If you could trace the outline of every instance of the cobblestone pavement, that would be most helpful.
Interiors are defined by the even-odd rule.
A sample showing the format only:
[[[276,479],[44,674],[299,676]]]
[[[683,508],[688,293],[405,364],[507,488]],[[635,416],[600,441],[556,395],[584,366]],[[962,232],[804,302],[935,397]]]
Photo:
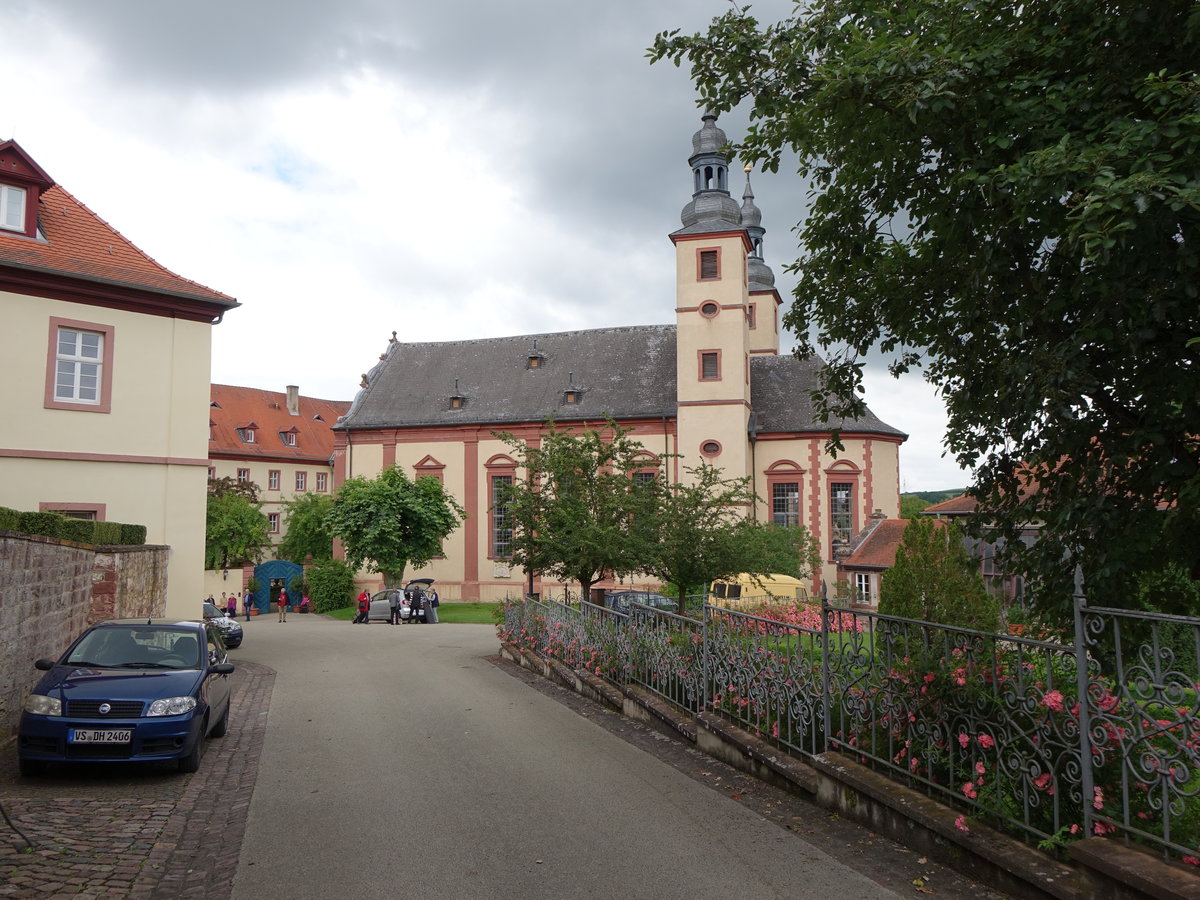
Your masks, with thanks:
[[[275,671],[257,663],[237,662],[228,735],[208,743],[199,773],[183,776],[152,767],[126,765],[55,768],[47,776],[31,779],[18,777],[14,748],[8,746],[0,754],[0,802],[15,829],[0,817],[0,898],[76,898],[154,900],[160,898],[229,897],[236,870],[265,733]]]

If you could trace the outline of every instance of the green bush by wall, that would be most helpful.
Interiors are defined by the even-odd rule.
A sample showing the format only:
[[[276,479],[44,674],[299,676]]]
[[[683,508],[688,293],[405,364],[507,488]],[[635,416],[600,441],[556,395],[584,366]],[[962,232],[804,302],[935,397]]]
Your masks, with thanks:
[[[23,512],[0,506],[0,529],[96,545],[140,546],[145,544],[146,526],[115,522],[78,519],[51,512]]]

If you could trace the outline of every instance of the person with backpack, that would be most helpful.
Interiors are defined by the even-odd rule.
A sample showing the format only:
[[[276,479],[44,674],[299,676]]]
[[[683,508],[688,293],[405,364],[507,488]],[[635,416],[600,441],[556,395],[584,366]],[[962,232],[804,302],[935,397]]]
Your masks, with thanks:
[[[353,622],[354,624],[361,623],[368,623],[370,602],[370,594],[364,589],[357,598],[357,614]]]

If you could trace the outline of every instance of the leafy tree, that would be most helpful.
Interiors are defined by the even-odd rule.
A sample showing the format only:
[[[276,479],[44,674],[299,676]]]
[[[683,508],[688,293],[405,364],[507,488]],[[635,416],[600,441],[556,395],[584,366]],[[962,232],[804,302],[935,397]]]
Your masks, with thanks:
[[[267,518],[262,514],[260,504],[251,500],[243,492],[229,491],[217,494],[210,493],[207,501],[205,567],[211,569],[238,567],[258,562],[269,543]]]
[[[917,495],[913,494],[900,494],[900,518],[905,519],[913,519],[919,516],[925,508],[931,505],[928,501]]]
[[[217,478],[210,478],[208,482],[208,492],[209,496],[223,497],[229,494],[239,495],[256,504],[260,502],[260,488],[256,483],[248,480],[244,481],[230,476],[224,476]]]
[[[355,570],[339,559],[325,559],[307,569],[305,575],[314,612],[323,613],[350,606],[356,594],[355,587]]]
[[[583,597],[587,597],[593,584],[607,576],[619,576],[639,570],[644,562],[643,543],[635,533],[634,524],[644,499],[633,474],[646,465],[643,445],[628,437],[629,431],[610,421],[603,429],[558,428],[551,420],[537,447],[506,433],[498,435],[513,451],[522,471],[501,499],[513,524],[511,561],[531,572],[539,572],[578,583]]]
[[[1200,8],[1194,0],[903,0],[813,0],[779,23],[761,27],[746,8],[734,7],[699,35],[660,34],[649,56],[688,64],[704,105],[718,114],[749,98],[752,125],[739,153],[774,170],[785,150],[794,151],[813,190],[811,214],[801,231],[797,288],[784,322],[808,338],[799,352],[825,351],[829,360],[815,402],[826,414],[861,414],[863,358],[882,350],[896,375],[920,367],[947,401],[947,447],[977,475],[972,489],[1000,541],[1020,555],[1008,568],[1028,573],[1041,604],[1067,602],[1075,562],[1082,563],[1092,595],[1127,596],[1145,559],[1179,563],[1193,578],[1200,574],[1194,539],[1200,520],[1200,171]],[[1017,532],[1037,520],[1043,538],[1026,551]]]
[[[882,575],[878,610],[884,614],[993,632],[999,627],[998,602],[987,592],[977,565],[970,558],[965,548],[962,532],[954,524],[943,524],[929,517],[918,517],[906,527],[893,566]]]
[[[679,596],[719,578],[744,572],[759,574],[778,573],[801,577],[817,565],[815,543],[805,528],[781,528],[747,519],[743,511],[756,500],[748,478],[724,479],[721,470],[705,464],[685,470],[688,476],[682,483],[670,483],[661,472],[634,519],[642,542],[641,549],[647,554],[640,568],[672,586]]]
[[[332,558],[333,533],[328,524],[328,517],[334,502],[332,494],[306,493],[295,497],[284,504],[287,516],[287,532],[277,551],[278,558],[302,564],[309,555],[315,562]]]
[[[390,587],[401,585],[407,565],[424,566],[441,553],[443,540],[460,525],[466,514],[459,503],[447,492],[439,479],[426,476],[413,481],[398,465],[383,470],[375,480],[358,477],[347,480],[337,492],[325,522],[335,537],[342,541],[349,566],[383,574],[384,583]]]

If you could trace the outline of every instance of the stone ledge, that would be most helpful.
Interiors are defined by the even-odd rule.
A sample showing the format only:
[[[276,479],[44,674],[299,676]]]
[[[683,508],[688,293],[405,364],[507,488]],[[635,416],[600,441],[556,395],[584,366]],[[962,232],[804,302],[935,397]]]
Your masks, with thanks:
[[[682,737],[694,744],[697,738],[697,727],[689,715],[644,687],[636,685],[626,685],[620,707],[623,713],[629,717],[652,725],[673,735]]]
[[[1069,850],[1072,859],[1132,889],[1133,893],[1111,893],[1111,897],[1150,897],[1162,900],[1189,900],[1200,896],[1200,871],[1180,863],[1167,863],[1159,856],[1143,848],[1125,845],[1119,841],[1098,837],[1091,837],[1071,844]]]
[[[719,739],[725,744],[741,753],[744,759],[754,761],[785,781],[787,788],[794,791],[798,789],[811,797],[817,793],[817,779],[815,771],[809,766],[740,728],[719,717],[709,713],[698,713],[695,719],[704,732]],[[740,768],[746,767],[723,756],[727,762]],[[712,744],[706,740],[702,744]]]

